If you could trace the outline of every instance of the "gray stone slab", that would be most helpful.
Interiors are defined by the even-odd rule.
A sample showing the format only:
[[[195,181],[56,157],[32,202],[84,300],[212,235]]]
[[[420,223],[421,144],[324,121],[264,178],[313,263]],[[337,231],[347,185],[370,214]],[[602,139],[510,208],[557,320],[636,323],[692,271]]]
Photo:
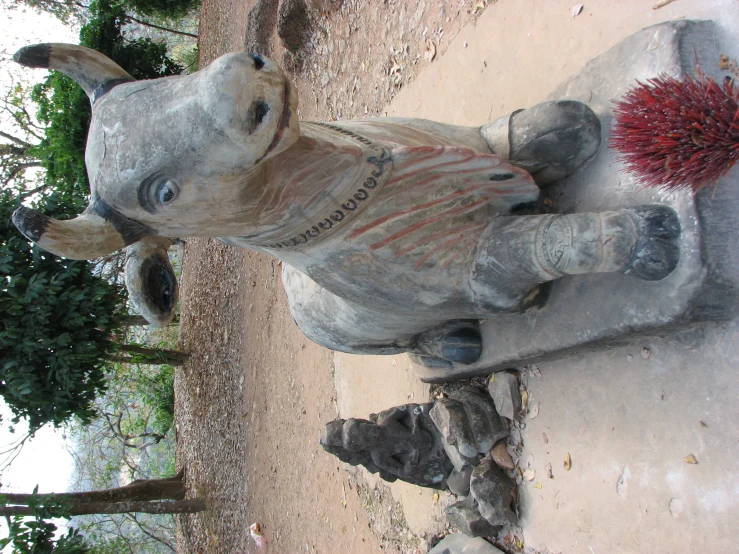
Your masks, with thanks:
[[[550,99],[569,98],[585,102],[602,118],[603,138],[598,154],[580,170],[569,178],[543,190],[542,196],[551,198],[554,212],[565,213],[611,210],[643,204],[658,203],[672,206],[679,215],[682,228],[681,257],[677,269],[664,280],[653,282],[642,281],[622,274],[585,275],[566,277],[554,282],[548,302],[537,312],[490,319],[482,325],[484,351],[479,361],[471,365],[455,365],[450,369],[416,368],[422,379],[428,382],[440,382],[480,375],[514,366],[559,358],[627,343],[638,338],[665,336],[706,321],[727,321],[739,311],[739,169],[735,168],[714,186],[697,194],[644,188],[640,182],[623,172],[616,153],[607,147],[613,121],[612,105],[638,80],[644,81],[663,73],[675,76],[696,73],[696,59],[703,74],[724,79],[717,66],[719,55],[727,44],[727,33],[718,22],[681,20],[655,25],[633,35],[591,62],[552,93]]]
[[[432,549],[427,554],[503,554],[500,550],[483,539],[479,537],[470,537],[462,533],[454,533],[447,536],[443,539]]]

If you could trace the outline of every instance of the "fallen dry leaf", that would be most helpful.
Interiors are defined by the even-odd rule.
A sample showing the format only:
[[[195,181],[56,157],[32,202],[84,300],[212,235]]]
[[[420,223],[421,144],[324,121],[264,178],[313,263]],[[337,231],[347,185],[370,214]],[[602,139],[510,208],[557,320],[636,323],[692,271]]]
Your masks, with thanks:
[[[536,418],[538,416],[539,412],[539,404],[537,401],[532,407],[529,414],[530,419]]]
[[[689,464],[698,464],[698,462],[696,458],[693,454],[690,454],[684,457],[684,461]]]
[[[541,483],[537,483],[533,486],[538,489],[542,489],[542,485]]]
[[[440,496],[438,492],[435,492],[432,497],[433,504],[437,504],[439,500]]]
[[[546,433],[542,433],[542,436],[544,443],[548,443],[549,441],[547,436]]]
[[[436,55],[436,47],[432,39],[428,38],[426,41],[424,56],[424,59],[430,62],[433,61]]]
[[[663,7],[675,1],[676,0],[660,0],[660,1],[655,4],[654,4],[652,9],[655,10]]]
[[[265,546],[267,542],[261,530],[259,523],[253,523],[250,527],[250,532],[251,538],[255,541],[256,545],[260,548]]]
[[[535,477],[536,473],[534,469],[528,469],[523,472],[523,476],[526,480],[531,481],[533,481]]]
[[[571,462],[571,457],[569,453],[569,452],[565,454],[564,461],[564,469],[568,472],[571,468],[572,463]]]
[[[521,392],[522,404],[522,409],[526,409],[528,405],[529,399],[529,395],[528,391],[525,389]]]
[[[547,463],[546,467],[547,477],[550,479],[554,479],[552,469],[551,463]]]
[[[577,4],[572,7],[572,16],[574,17],[580,14],[584,8],[583,4]]]
[[[491,451],[491,455],[495,463],[501,468],[509,470],[514,470],[515,465],[511,456],[508,451],[504,440],[501,440],[495,445]]]

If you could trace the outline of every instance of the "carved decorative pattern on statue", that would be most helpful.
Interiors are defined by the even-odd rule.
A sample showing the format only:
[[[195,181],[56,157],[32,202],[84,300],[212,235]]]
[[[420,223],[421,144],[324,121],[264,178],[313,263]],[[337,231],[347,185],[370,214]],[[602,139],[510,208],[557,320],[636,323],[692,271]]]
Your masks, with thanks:
[[[364,202],[370,199],[380,183],[386,178],[388,173],[387,167],[393,163],[389,152],[372,141],[356,133],[331,124],[316,122],[310,124],[337,132],[371,149],[375,153],[365,158],[365,163],[371,168],[370,173],[358,188],[341,202],[336,210],[332,213],[301,232],[285,240],[266,243],[261,243],[250,238],[251,244],[264,248],[279,250],[287,250],[304,245],[320,236],[323,237],[327,231],[332,230],[350,220],[352,215],[359,210]]]

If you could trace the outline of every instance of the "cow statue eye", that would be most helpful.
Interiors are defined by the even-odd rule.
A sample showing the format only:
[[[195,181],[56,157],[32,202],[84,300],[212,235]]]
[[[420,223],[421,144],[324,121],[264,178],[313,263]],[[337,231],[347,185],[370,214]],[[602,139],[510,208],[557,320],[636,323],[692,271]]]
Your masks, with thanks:
[[[157,202],[162,205],[172,202],[177,197],[179,190],[177,183],[171,179],[167,179],[158,185],[155,191],[155,197]]]

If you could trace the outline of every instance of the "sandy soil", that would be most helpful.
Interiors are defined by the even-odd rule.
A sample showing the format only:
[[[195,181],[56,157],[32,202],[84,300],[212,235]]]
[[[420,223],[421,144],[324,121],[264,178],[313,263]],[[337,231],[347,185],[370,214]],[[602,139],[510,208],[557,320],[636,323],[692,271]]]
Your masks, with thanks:
[[[248,530],[250,523],[259,522],[269,542],[266,552],[425,552],[428,537],[415,535],[407,528],[402,509],[384,487],[369,488],[364,481],[343,470],[336,459],[324,453],[317,442],[321,426],[337,416],[331,353],[304,338],[291,318],[282,288],[279,261],[255,253],[234,249],[206,239],[188,240],[182,277],[181,338],[183,348],[191,353],[190,363],[176,377],[176,427],[178,435],[178,463],[186,467],[189,492],[207,499],[209,511],[179,519],[178,536],[180,552],[215,553],[257,552]],[[433,50],[439,55],[463,25],[481,14],[486,2],[461,0],[359,2],[309,1],[314,32],[304,51],[302,70],[293,75],[301,100],[300,114],[303,119],[334,120],[376,115],[431,60]],[[249,14],[256,1],[204,0],[200,31],[201,67],[227,51],[241,50],[255,37],[246,37]],[[271,57],[294,64],[294,58],[285,52],[272,31]],[[259,2],[264,11],[277,2]]]

